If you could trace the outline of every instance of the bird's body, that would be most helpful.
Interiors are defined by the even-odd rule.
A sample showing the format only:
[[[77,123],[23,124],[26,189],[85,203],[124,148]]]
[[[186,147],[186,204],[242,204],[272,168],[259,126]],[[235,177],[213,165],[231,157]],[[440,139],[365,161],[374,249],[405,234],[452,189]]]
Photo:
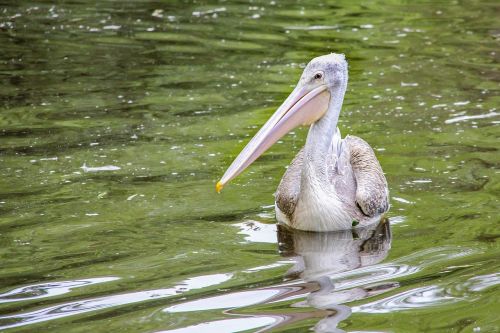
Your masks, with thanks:
[[[388,208],[388,198],[387,184],[381,168],[370,146],[363,140],[352,135],[342,139],[338,130],[332,143],[331,153],[325,157],[326,163],[323,174],[318,175],[312,170],[305,170],[311,168],[311,164],[304,163],[304,148],[297,154],[285,173],[276,192],[275,201],[276,217],[279,222],[296,229],[315,231],[325,231],[350,229],[354,225],[364,226],[379,221],[380,217]]]
[[[315,231],[324,231],[345,230],[357,225],[365,225],[378,221],[381,215],[388,210],[388,190],[387,183],[379,163],[371,147],[363,140],[354,136],[348,136],[342,140],[337,124],[347,86],[347,63],[343,55],[331,54],[313,59],[307,66],[297,86],[288,98],[248,144],[228,169],[217,186],[218,191],[226,183],[240,173],[275,142],[293,128],[303,124],[311,124],[305,145],[292,162],[281,181],[276,194],[276,214],[278,221],[296,229]]]

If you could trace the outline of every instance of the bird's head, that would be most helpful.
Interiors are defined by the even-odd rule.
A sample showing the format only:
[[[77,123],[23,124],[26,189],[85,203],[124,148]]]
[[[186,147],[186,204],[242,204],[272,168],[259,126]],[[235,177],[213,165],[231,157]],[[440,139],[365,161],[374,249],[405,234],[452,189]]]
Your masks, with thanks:
[[[338,54],[332,53],[330,54],[321,56],[313,59],[308,63],[303,72],[297,85],[297,87],[303,87],[308,88],[311,90],[319,86],[325,86],[328,91],[339,85],[345,85],[347,82],[347,76],[348,70],[347,62],[343,54]]]
[[[325,114],[329,107],[332,89],[336,87],[347,83],[347,63],[343,54],[337,54],[333,53],[315,58],[306,66],[296,87],[284,102],[245,147],[230,166],[216,186],[217,193],[221,191],[223,186],[238,175],[278,140],[293,129],[301,125],[309,125],[321,119]]]

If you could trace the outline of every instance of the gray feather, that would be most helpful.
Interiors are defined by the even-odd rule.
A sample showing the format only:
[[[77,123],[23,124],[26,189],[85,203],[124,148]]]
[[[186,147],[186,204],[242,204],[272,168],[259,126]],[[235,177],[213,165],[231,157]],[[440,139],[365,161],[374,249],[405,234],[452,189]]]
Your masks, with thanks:
[[[388,200],[388,189],[387,182],[379,162],[378,161],[373,150],[367,142],[360,138],[355,136],[347,136],[343,141],[348,147],[350,154],[350,162],[356,181],[356,198],[355,200],[365,215],[369,216],[373,216],[381,214],[387,211],[389,207]]]
[[[296,206],[300,191],[301,177],[304,154],[304,149],[302,148],[290,164],[281,180],[276,192],[275,197],[276,204],[281,211],[291,220]]]

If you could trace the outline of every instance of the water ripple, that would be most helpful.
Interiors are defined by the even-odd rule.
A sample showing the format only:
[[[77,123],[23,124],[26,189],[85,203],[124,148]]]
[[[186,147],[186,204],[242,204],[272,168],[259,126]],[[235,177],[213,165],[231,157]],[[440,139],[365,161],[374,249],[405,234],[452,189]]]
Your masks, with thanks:
[[[267,302],[287,290],[285,289],[276,288],[274,289],[266,289],[254,290],[231,293],[223,295],[201,299],[178,304],[164,309],[164,311],[172,313],[177,312],[184,312],[201,311],[219,309],[238,308],[261,303]]]
[[[330,278],[336,281],[335,288],[340,289],[351,288],[372,283],[380,282],[385,280],[398,278],[416,273],[436,262],[447,261],[452,259],[470,255],[476,251],[465,248],[440,247],[426,250],[401,258],[392,263],[368,266],[354,270],[330,275]],[[411,265],[406,263],[412,263]]]
[[[280,322],[282,320],[277,316],[257,316],[255,317],[251,317],[221,320],[203,323],[181,328],[170,330],[160,331],[156,333],[197,333],[201,332],[208,333],[228,333],[244,331],[255,329],[265,326],[267,327]]]
[[[492,273],[494,274],[482,275],[476,276],[471,278],[463,285],[468,291],[475,292],[479,292],[486,289],[500,284],[500,273]],[[460,289],[462,288],[457,288]]]
[[[375,283],[389,279],[393,279],[413,274],[421,270],[419,267],[401,264],[386,264],[382,265],[371,266],[342,274],[343,273],[329,277],[339,281],[335,283],[335,289],[344,289],[356,287],[368,284]]]
[[[441,305],[444,303],[456,302],[461,299],[449,295],[444,288],[434,285],[428,286],[413,289],[396,295],[352,308],[353,312],[378,313],[387,313],[397,311],[434,306]]]
[[[55,306],[44,308],[40,310],[13,315],[3,316],[0,317],[0,329],[22,326],[36,323],[70,316],[108,308],[128,304],[176,295],[176,288],[165,289],[146,291],[104,297],[67,303]]]
[[[471,294],[479,292],[487,288],[500,284],[500,274],[496,273],[486,275],[476,276],[469,279],[464,283],[460,284],[452,284],[446,287],[435,285],[426,286],[413,289],[373,302],[352,308],[354,312],[377,313],[386,313],[396,311],[409,310],[417,308],[431,307],[460,301],[468,298]]]
[[[219,284],[228,280],[234,275],[232,274],[216,274],[212,275],[200,276],[187,279],[175,286],[171,288],[143,291],[102,297],[66,303],[54,306],[43,308],[39,310],[30,312],[4,316],[0,316],[0,329],[3,329],[27,325],[31,324],[70,316],[113,307],[151,300],[173,296],[193,289],[197,289]]]
[[[448,119],[444,121],[446,124],[450,124],[458,122],[460,122],[477,119],[481,119],[495,117],[500,115],[500,113],[498,113],[493,111],[485,114],[473,115],[466,115]]]
[[[0,294],[0,303],[4,303],[29,300],[55,296],[64,294],[70,292],[73,288],[77,288],[91,285],[101,283],[117,280],[120,279],[117,277],[103,277],[99,278],[95,278],[76,280],[53,282],[31,285],[18,288],[12,290],[2,294]]]
[[[245,235],[245,241],[249,242],[277,243],[277,228],[276,224],[267,224],[251,220],[249,220],[241,223],[233,224],[233,226],[237,227],[241,230],[237,233],[240,234]]]

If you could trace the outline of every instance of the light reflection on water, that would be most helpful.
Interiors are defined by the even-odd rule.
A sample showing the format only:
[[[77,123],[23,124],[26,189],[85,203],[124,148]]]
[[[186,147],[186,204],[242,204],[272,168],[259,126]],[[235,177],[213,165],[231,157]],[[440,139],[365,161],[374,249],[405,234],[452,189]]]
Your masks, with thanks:
[[[36,311],[22,313],[15,315],[0,316],[0,329],[22,326],[45,321],[52,320],[99,310],[130,304],[175,296],[193,289],[198,289],[222,283],[232,278],[232,274],[214,274],[216,275],[201,276],[190,278],[183,281],[171,288],[143,291],[102,297],[66,303],[41,309]],[[49,285],[45,285],[48,294],[54,294],[58,292],[60,287],[55,285],[53,291]],[[110,281],[115,279],[107,279]],[[73,284],[79,283],[75,281]]]
[[[226,294],[187,302],[174,305],[163,310],[171,313],[225,309],[225,313],[239,315],[238,309],[258,304],[273,304],[281,302],[294,301],[290,306],[296,308],[311,307],[325,311],[324,318],[317,323],[317,332],[335,329],[338,323],[349,316],[351,312],[350,308],[341,304],[375,296],[398,287],[397,283],[379,283],[389,278],[396,278],[399,274],[390,274],[383,268],[384,273],[380,274],[376,266],[371,266],[372,271],[359,273],[369,277],[368,282],[358,278],[357,284],[361,287],[345,286],[341,289],[335,286],[335,274],[343,272],[350,273],[369,265],[375,265],[386,257],[390,247],[391,240],[390,225],[386,219],[377,226],[342,232],[319,233],[292,231],[278,225],[278,238],[281,256],[294,258],[294,264],[285,275],[293,280],[284,284],[258,289]],[[318,316],[317,310],[310,312],[300,312],[300,315],[289,313],[271,313],[285,319],[279,325]],[[250,232],[254,234],[259,231],[266,232],[254,224]],[[399,269],[392,271],[404,275]],[[411,270],[405,270],[406,274],[411,274]]]
[[[201,332],[206,333],[228,333],[244,331],[265,327],[271,327],[280,322],[281,318],[277,316],[252,316],[254,317],[242,318],[228,319],[203,323],[187,327],[177,329],[160,331],[156,333],[197,333]]]
[[[386,257],[391,247],[390,221],[384,220],[378,226],[342,232],[317,233],[294,231],[278,226],[278,235],[280,254],[289,259],[268,266],[249,269],[248,273],[292,264],[284,275],[289,281],[272,286],[235,292],[221,293],[215,296],[177,303],[162,310],[167,313],[179,313],[222,310],[225,315],[236,316],[236,318],[212,321],[161,332],[196,332],[202,329],[207,332],[233,332],[261,328],[265,331],[310,318],[321,318],[315,326],[315,332],[345,332],[336,326],[353,313],[386,313],[439,305],[467,299],[468,295],[500,283],[498,274],[474,277],[452,291],[445,286],[433,285],[398,292],[399,286],[398,279],[414,275],[429,265],[472,254],[472,250],[447,247],[425,250],[389,263],[377,264]],[[136,303],[169,298],[193,290],[221,284],[234,278],[233,272],[188,278],[171,288],[144,291],[87,299],[48,307],[35,311],[0,317],[0,329],[11,328]],[[10,291],[0,295],[3,301],[13,302],[60,295],[78,287],[117,280],[111,277],[90,279],[79,281],[65,281],[29,286]],[[258,305],[288,303],[293,308],[307,310],[294,313],[240,311],[242,309]],[[274,233],[274,228],[259,228],[260,223],[253,221],[250,226],[243,224],[235,225],[248,233]],[[394,293],[388,297],[351,307],[343,304],[374,298],[386,293]],[[269,239],[260,235],[255,239]]]
[[[114,277],[103,277],[101,278],[94,278],[72,281],[63,281],[32,285],[19,288],[0,294],[0,303],[13,302],[36,299],[61,295],[70,292],[72,289],[110,281],[118,280],[120,278]]]
[[[353,311],[371,313],[386,313],[423,307],[436,306],[446,303],[459,301],[459,299],[447,295],[444,289],[438,286],[426,286],[419,288],[413,289],[381,300],[365,304],[361,306],[353,307]]]
[[[294,280],[274,286],[220,295],[177,304],[163,309],[169,313],[194,312],[222,309],[225,314],[234,316],[243,315],[240,309],[252,306],[292,301],[288,306],[295,308],[314,308],[325,311],[324,316],[315,326],[315,332],[345,332],[336,327],[353,313],[385,313],[439,305],[448,302],[455,302],[466,299],[465,295],[459,298],[447,294],[445,288],[440,286],[429,286],[396,293],[392,296],[351,308],[342,304],[376,297],[381,294],[394,292],[400,287],[397,279],[412,275],[432,264],[472,254],[472,250],[446,247],[423,251],[398,260],[392,263],[377,264],[387,256],[391,244],[390,221],[383,221],[378,227],[353,231],[326,233],[313,233],[288,230],[278,225],[278,237],[281,255],[287,257],[293,257],[293,266],[289,268],[285,275]],[[274,318],[281,318],[281,323],[270,323],[263,331],[296,321],[319,316],[317,311],[301,312],[299,316],[288,313],[277,313],[273,311],[265,314],[273,314]],[[244,234],[250,234],[257,239],[266,239],[255,234],[268,233],[269,229],[260,227],[258,222],[252,221],[247,225],[243,224],[235,225],[242,229]],[[213,325],[223,332],[230,332],[232,320],[204,323],[208,326]],[[188,332],[205,327],[201,324],[165,332]],[[260,318],[261,314],[244,311],[245,315],[251,314],[254,318]],[[402,263],[404,262],[418,262],[418,267]],[[487,277],[485,281],[494,281],[494,277]],[[489,286],[496,284],[492,282]]]

